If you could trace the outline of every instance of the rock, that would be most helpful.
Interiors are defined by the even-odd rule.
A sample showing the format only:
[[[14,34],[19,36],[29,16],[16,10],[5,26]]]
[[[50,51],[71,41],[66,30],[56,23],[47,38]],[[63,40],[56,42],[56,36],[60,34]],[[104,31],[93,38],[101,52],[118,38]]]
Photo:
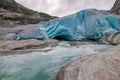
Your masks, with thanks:
[[[110,11],[112,13],[116,14],[120,14],[120,0],[116,0],[115,4],[114,5]]]
[[[11,40],[16,39],[16,38],[19,32],[20,33],[24,31],[27,31],[28,29],[32,29],[40,25],[38,24],[29,24],[27,25],[18,25],[14,27],[10,28],[0,28],[0,40],[7,40],[5,39]]]
[[[115,36],[112,41],[112,44],[116,44],[114,45],[120,44],[120,34],[119,34]]]
[[[0,51],[4,51],[2,50],[6,51],[17,50],[21,50],[34,49],[39,49],[44,48],[49,46],[53,47],[57,46],[58,42],[57,40],[46,40],[44,41],[31,39],[29,40],[23,40],[19,41],[11,40],[1,40],[0,43]]]
[[[120,45],[110,50],[106,51],[102,53],[95,54],[82,57],[68,64],[61,69],[58,74],[57,79],[58,80],[120,80]]]
[[[42,18],[38,17],[37,18],[34,14],[33,16],[29,15],[21,14],[22,13],[11,12],[7,11],[9,12],[1,12],[0,18],[1,16],[0,21],[1,26],[0,27],[15,27],[13,26],[20,24],[18,25],[29,24],[34,24],[44,21],[48,21]]]
[[[42,18],[37,17],[33,16],[27,15],[22,14],[13,12],[5,12],[7,13],[3,12],[5,13],[1,16],[2,18],[2,23],[1,21],[2,26],[9,27],[9,26],[13,26],[17,24],[34,24],[38,23],[42,21],[44,21],[44,19]]]
[[[15,33],[10,33],[8,34],[7,34],[1,37],[1,41],[2,39],[5,40],[13,40],[17,38],[15,37],[17,37]]]
[[[115,45],[120,44],[120,32],[118,32],[118,33],[110,35],[109,37],[108,35],[107,41],[110,42],[110,43]]]
[[[120,44],[120,32],[117,33],[109,35],[111,36],[105,37],[103,37],[99,40],[102,42],[106,44],[109,44],[116,45]]]
[[[19,4],[14,0],[0,0],[0,8],[4,9],[6,9],[1,11],[3,11],[7,10],[8,11],[14,12],[27,15],[30,15],[43,18],[50,19],[54,17],[49,15],[48,14],[35,11],[34,11],[23,6]]]
[[[56,18],[56,17],[48,15],[48,14],[43,13],[35,11],[28,9],[25,7],[15,2],[17,1],[13,0],[0,0],[0,27],[14,27],[16,25],[21,24],[19,25],[23,24],[21,25],[26,24],[34,24],[45,21],[48,21],[52,19]]]

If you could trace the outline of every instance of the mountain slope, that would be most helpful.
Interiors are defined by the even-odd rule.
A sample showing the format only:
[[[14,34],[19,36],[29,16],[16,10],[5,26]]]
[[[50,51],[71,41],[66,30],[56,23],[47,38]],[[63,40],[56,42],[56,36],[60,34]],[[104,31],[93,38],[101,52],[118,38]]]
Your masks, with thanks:
[[[120,14],[120,0],[116,0],[115,4],[114,5],[110,11],[112,13],[116,14]]]
[[[5,27],[14,26],[18,24],[34,24],[38,23],[42,21],[48,21],[55,18],[55,17],[49,15],[44,13],[42,13],[28,9],[25,7],[15,2],[15,0],[0,0],[0,25],[1,25],[0,27]]]

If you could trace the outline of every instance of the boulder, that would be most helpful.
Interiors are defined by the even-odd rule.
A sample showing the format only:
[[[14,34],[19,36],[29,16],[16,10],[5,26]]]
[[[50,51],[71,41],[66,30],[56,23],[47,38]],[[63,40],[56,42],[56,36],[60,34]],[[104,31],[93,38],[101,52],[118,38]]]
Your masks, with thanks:
[[[106,44],[109,44],[116,45],[120,44],[120,32],[118,32],[114,34],[109,35],[111,36],[103,37],[101,38],[100,41]]]
[[[21,50],[34,49],[40,49],[45,48],[49,46],[53,47],[57,46],[58,42],[57,40],[43,40],[45,41],[31,39],[29,40],[23,40],[19,41],[11,40],[1,40],[0,43],[0,51],[6,51],[17,50]]]
[[[110,50],[106,51],[102,53],[95,54],[82,57],[68,64],[61,69],[58,74],[57,79],[58,80],[120,80],[120,45]]]
[[[18,25],[14,27],[10,28],[0,28],[0,40],[12,40],[16,39],[16,38],[18,35],[18,33],[26,32],[28,29],[32,29],[40,25],[38,24],[29,24],[27,25]]]

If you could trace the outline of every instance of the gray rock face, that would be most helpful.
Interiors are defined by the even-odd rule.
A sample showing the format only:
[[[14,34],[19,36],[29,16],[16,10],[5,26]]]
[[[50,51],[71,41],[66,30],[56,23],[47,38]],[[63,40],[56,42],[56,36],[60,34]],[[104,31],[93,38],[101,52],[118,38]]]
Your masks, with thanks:
[[[116,45],[120,44],[120,32],[117,33],[109,35],[111,36],[106,37],[102,37],[100,41],[106,44],[109,44]]]
[[[48,47],[48,46],[53,47],[57,46],[58,45],[58,41],[56,40],[43,40],[45,41],[31,39],[29,40],[23,40],[19,41],[11,40],[0,40],[0,53],[8,51],[11,52],[9,51],[19,50],[23,50],[21,51],[27,50],[31,50],[32,48],[34,52],[35,49],[40,49]]]
[[[19,24],[21,25],[22,23],[22,25],[25,24],[34,24],[44,21],[48,21],[52,19],[57,18],[44,13],[42,13],[28,9],[21,5],[15,2],[15,0],[0,0],[0,27],[12,27]]]
[[[35,28],[36,27],[40,25],[38,24],[30,24],[28,25],[20,25],[10,28],[0,28],[0,40],[11,40],[15,39],[16,35],[17,34],[23,32],[21,31],[26,31],[26,30]]]
[[[120,33],[118,32],[119,33],[111,34],[111,35],[107,37],[104,37],[100,40],[104,43],[107,44],[111,44],[118,45],[118,46],[114,48],[109,50],[102,53],[101,53],[90,55],[83,57],[79,58],[63,67],[59,72],[57,76],[57,80],[120,80],[120,45],[117,44],[120,44]],[[110,11],[108,11],[114,14],[120,14],[120,0],[116,0],[115,4],[114,5]]]
[[[83,57],[78,59],[63,67],[58,74],[57,79],[58,80],[120,80],[120,45],[116,47],[115,48],[102,53],[90,55]]]
[[[116,0],[115,4],[114,5],[110,11],[112,13],[116,14],[120,14],[120,0]]]
[[[0,20],[0,25],[1,23],[0,27],[15,27],[13,26],[20,24],[18,25],[27,24],[34,24],[38,23],[42,21],[46,21],[44,19],[36,16],[32,16],[19,13],[14,12],[10,12],[6,11],[7,12],[1,12],[0,15],[1,19]]]

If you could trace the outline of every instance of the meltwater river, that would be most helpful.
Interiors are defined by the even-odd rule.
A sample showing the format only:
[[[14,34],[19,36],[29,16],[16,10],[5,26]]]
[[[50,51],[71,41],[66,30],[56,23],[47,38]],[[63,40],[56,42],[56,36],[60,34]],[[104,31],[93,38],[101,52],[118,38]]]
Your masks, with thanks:
[[[56,80],[56,77],[57,73],[60,69],[62,67],[68,63],[82,56],[84,56],[90,54],[97,53],[108,49],[109,48],[113,47],[109,45],[99,44],[88,42],[77,42],[78,46],[71,46],[67,43],[69,42],[61,42],[60,41],[59,46],[53,48],[49,47],[47,47],[52,49],[53,50],[46,52],[35,52],[20,54],[1,55],[0,56],[0,80]]]

